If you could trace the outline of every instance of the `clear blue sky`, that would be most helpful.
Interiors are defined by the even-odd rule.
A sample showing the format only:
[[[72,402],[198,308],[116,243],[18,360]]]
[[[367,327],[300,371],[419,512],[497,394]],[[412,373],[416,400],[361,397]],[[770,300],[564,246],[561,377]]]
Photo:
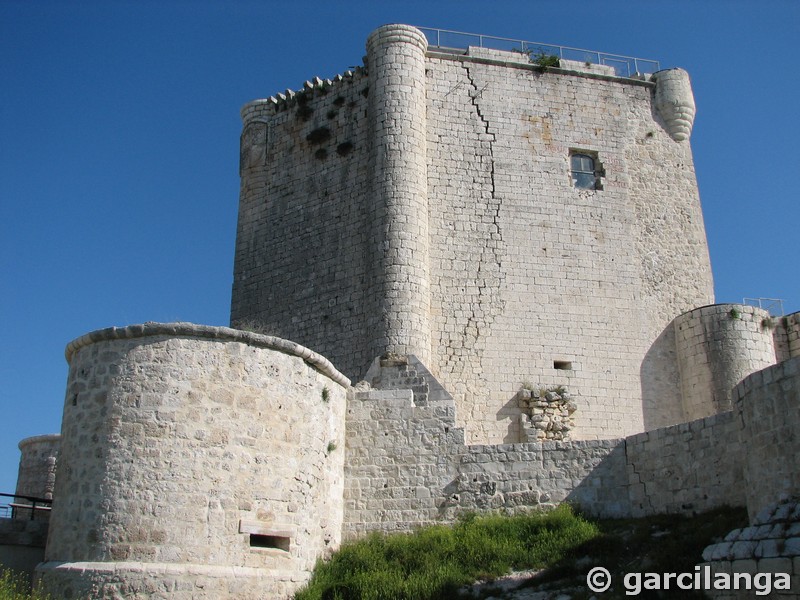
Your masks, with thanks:
[[[239,108],[246,102],[301,85],[312,76],[331,77],[361,62],[368,33],[383,23],[400,22],[579,47],[660,60],[662,67],[682,66],[691,73],[698,110],[692,141],[719,301],[741,301],[743,295],[784,298],[787,312],[800,311],[798,193],[792,173],[796,171],[800,121],[797,67],[800,33],[800,3],[793,1],[580,1],[334,2],[68,2],[0,0],[0,304],[4,330],[0,361],[0,491],[13,491],[19,455],[16,442],[23,437],[59,431],[67,368],[62,350],[71,339],[97,328],[143,322],[182,320],[215,325],[227,325],[238,198]]]

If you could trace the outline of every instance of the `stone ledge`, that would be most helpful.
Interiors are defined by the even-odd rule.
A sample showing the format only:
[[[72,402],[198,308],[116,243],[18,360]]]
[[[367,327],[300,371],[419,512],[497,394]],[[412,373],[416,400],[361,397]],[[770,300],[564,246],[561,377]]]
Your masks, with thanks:
[[[275,350],[299,357],[318,371],[344,387],[349,387],[352,382],[335,368],[330,361],[321,355],[297,343],[277,337],[259,334],[226,327],[201,325],[185,322],[166,323],[146,322],[147,323],[120,327],[112,327],[93,331],[75,339],[66,346],[65,357],[69,363],[76,351],[93,344],[103,341],[161,336],[199,338],[211,341],[237,342],[256,347]]]
[[[109,573],[120,573],[124,572],[166,575],[199,575],[224,578],[249,577],[261,578],[270,576],[270,569],[261,567],[247,567],[235,565],[207,565],[196,563],[173,563],[112,561],[106,562],[75,562],[45,561],[37,566],[36,573],[51,572],[69,572],[81,574],[86,572]]]
[[[25,447],[32,444],[43,442],[59,442],[61,439],[61,434],[57,433],[52,434],[44,434],[30,437],[22,439],[18,444],[18,447],[21,451]]]

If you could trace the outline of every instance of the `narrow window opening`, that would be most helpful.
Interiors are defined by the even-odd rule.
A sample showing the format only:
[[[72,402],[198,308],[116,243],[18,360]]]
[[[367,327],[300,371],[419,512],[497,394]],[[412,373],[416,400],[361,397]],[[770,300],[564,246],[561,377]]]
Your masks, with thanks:
[[[572,370],[572,363],[569,361],[562,361],[556,360],[553,364],[554,369],[561,370]]]
[[[286,552],[290,552],[290,538],[286,537],[273,535],[254,534],[250,533],[249,536],[250,546],[254,548],[269,548],[281,550]]]

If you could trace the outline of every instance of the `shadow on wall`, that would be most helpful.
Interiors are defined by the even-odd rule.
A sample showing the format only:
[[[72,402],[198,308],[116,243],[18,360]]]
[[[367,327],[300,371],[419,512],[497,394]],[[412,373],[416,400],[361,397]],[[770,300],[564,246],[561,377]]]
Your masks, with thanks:
[[[625,518],[631,516],[631,504],[628,491],[626,450],[624,440],[619,443],[604,457],[581,479],[579,484],[566,495],[565,501],[579,507],[584,512],[593,516],[601,516],[605,518]]]
[[[518,398],[518,394],[515,393],[500,409],[496,414],[496,421],[501,422],[508,419],[507,431],[502,440],[505,444],[522,442],[522,433],[520,425],[520,419],[523,412]]]
[[[680,373],[678,367],[674,326],[671,321],[654,342],[645,355],[640,368],[643,422],[645,431],[673,425],[685,421],[681,399]]]

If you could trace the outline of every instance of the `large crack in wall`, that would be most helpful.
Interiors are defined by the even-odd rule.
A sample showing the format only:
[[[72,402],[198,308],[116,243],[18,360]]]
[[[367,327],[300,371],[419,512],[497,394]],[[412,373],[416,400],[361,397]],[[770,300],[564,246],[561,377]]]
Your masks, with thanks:
[[[496,133],[491,130],[490,123],[480,105],[482,94],[488,87],[479,88],[468,66],[462,65],[471,88],[467,92],[478,121],[482,126],[483,131],[480,135],[478,146],[488,148],[488,165],[481,165],[481,173],[488,173],[488,198],[480,191],[475,195],[477,208],[483,208],[482,215],[491,216],[491,221],[484,232],[485,237],[481,242],[480,256],[476,269],[474,281],[477,287],[477,302],[469,303],[467,319],[462,332],[463,343],[478,373],[484,373],[483,358],[495,319],[502,311],[504,303],[500,295],[504,276],[502,265],[503,243],[502,228],[500,222],[501,200],[496,193],[496,162],[495,151]],[[480,382],[473,394],[487,396],[491,390],[484,376],[480,375]]]

